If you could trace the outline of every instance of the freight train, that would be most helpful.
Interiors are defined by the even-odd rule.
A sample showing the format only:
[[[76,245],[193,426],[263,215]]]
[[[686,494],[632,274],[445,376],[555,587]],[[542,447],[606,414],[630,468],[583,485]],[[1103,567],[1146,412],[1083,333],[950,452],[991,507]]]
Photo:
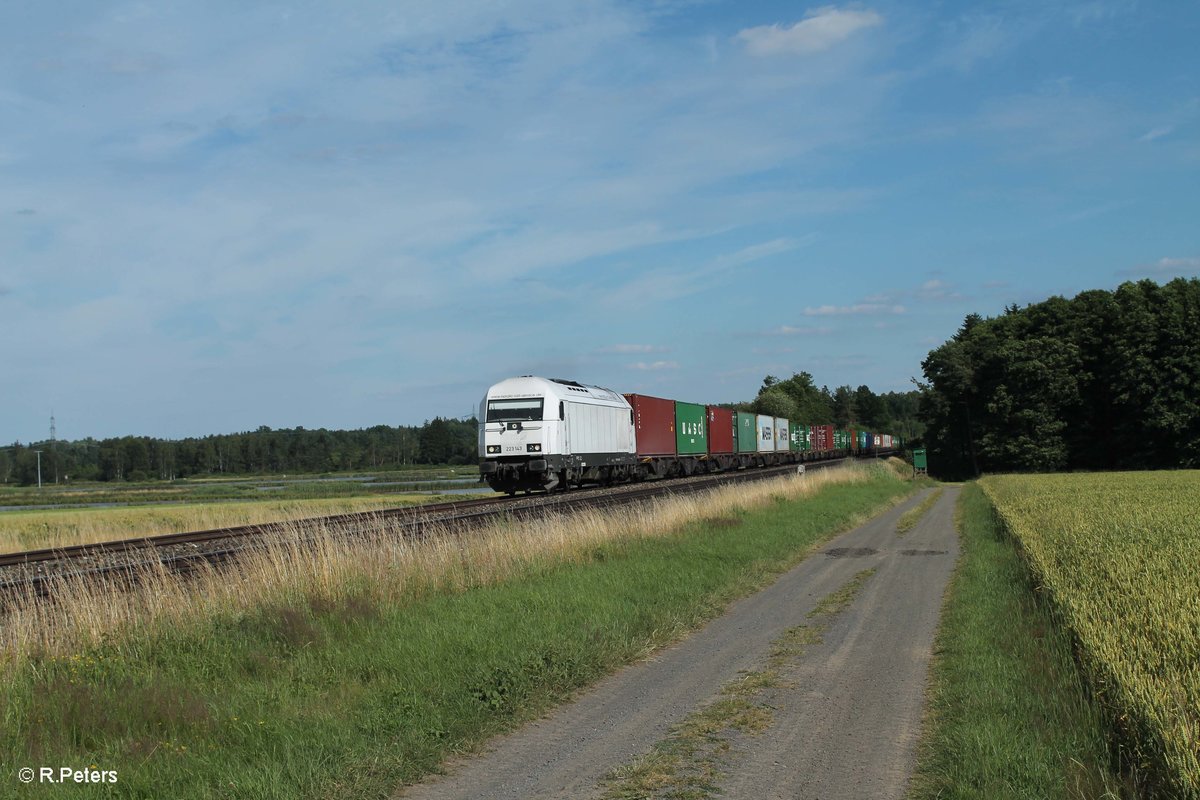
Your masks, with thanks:
[[[626,394],[569,380],[522,376],[503,380],[489,388],[480,405],[478,444],[481,476],[495,491],[506,492],[565,489],[586,484],[607,484],[878,453],[900,448],[899,437],[853,429],[836,429],[831,425],[804,425],[797,421],[636,394]]]

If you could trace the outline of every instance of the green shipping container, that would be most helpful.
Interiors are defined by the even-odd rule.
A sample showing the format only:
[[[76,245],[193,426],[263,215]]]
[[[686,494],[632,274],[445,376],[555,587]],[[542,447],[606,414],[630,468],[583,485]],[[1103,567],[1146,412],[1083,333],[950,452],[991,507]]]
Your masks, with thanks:
[[[677,453],[681,455],[700,455],[707,454],[708,450],[706,418],[706,407],[701,405],[676,401],[675,405],[676,425]]]
[[[789,431],[789,450],[793,452],[798,452],[803,450],[803,445],[805,438],[806,427],[793,421],[790,426]]]
[[[756,421],[756,414],[743,412],[735,412],[736,451],[740,453],[757,453],[758,437]]]
[[[810,451],[809,426],[799,423],[795,423],[793,427],[794,434],[797,438],[798,450],[805,452]]]

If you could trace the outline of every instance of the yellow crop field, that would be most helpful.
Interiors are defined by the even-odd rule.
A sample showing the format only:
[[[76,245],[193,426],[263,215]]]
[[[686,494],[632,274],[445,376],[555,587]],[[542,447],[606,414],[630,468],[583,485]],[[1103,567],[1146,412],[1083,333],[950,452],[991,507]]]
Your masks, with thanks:
[[[1128,763],[1157,782],[1164,796],[1200,798],[1200,471],[987,477],[980,482],[1006,527],[1019,543],[1036,581],[1063,620],[1076,634],[1082,664],[1094,690],[1115,715],[1125,735]]]

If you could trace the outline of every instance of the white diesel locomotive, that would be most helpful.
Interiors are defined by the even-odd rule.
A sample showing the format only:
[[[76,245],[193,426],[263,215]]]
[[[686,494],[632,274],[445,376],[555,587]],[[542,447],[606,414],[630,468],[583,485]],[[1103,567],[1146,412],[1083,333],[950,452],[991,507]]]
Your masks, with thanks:
[[[632,406],[622,395],[604,388],[563,380],[524,376],[500,381],[488,390],[480,406],[479,449],[481,475],[493,489],[511,494],[521,490],[551,490],[585,482],[604,483],[632,478],[636,463],[635,437]]]

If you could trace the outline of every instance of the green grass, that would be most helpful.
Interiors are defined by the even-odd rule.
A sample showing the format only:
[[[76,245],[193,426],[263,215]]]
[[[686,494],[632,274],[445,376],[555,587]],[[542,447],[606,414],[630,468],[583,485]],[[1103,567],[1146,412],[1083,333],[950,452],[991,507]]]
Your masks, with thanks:
[[[903,535],[913,528],[919,520],[938,500],[944,492],[944,488],[939,487],[928,495],[919,505],[903,513],[897,522],[896,529],[897,535]]]
[[[0,507],[93,503],[135,504],[224,500],[275,500],[312,499],[383,494],[404,491],[475,487],[477,483],[454,483],[453,479],[478,478],[478,469],[476,465],[442,466],[423,465],[412,469],[383,471],[311,474],[219,476],[199,476],[168,481],[124,482],[73,482],[69,484],[46,484],[43,488],[0,484]]]
[[[511,581],[384,607],[365,601],[309,603],[230,614],[170,630],[154,630],[64,659],[36,658],[14,671],[0,688],[4,703],[0,761],[8,765],[94,764],[120,773],[111,796],[280,798],[387,797],[396,786],[435,771],[442,760],[540,713],[610,670],[636,659],[713,617],[732,599],[754,591],[804,556],[813,544],[910,490],[908,485],[880,472],[869,482],[828,486],[817,495],[657,538],[623,539],[595,548],[586,564],[544,564]],[[54,787],[20,787],[6,776],[0,794],[49,797],[62,790]]]
[[[976,484],[967,484],[960,497],[959,514],[962,554],[947,597],[935,649],[929,713],[916,776],[909,794],[913,798],[1044,799],[1122,797],[1129,793],[1110,769],[1103,715],[1088,697],[1073,657],[1070,637],[1054,624],[1050,613],[1037,602],[1026,569],[1000,527],[992,507]]]

